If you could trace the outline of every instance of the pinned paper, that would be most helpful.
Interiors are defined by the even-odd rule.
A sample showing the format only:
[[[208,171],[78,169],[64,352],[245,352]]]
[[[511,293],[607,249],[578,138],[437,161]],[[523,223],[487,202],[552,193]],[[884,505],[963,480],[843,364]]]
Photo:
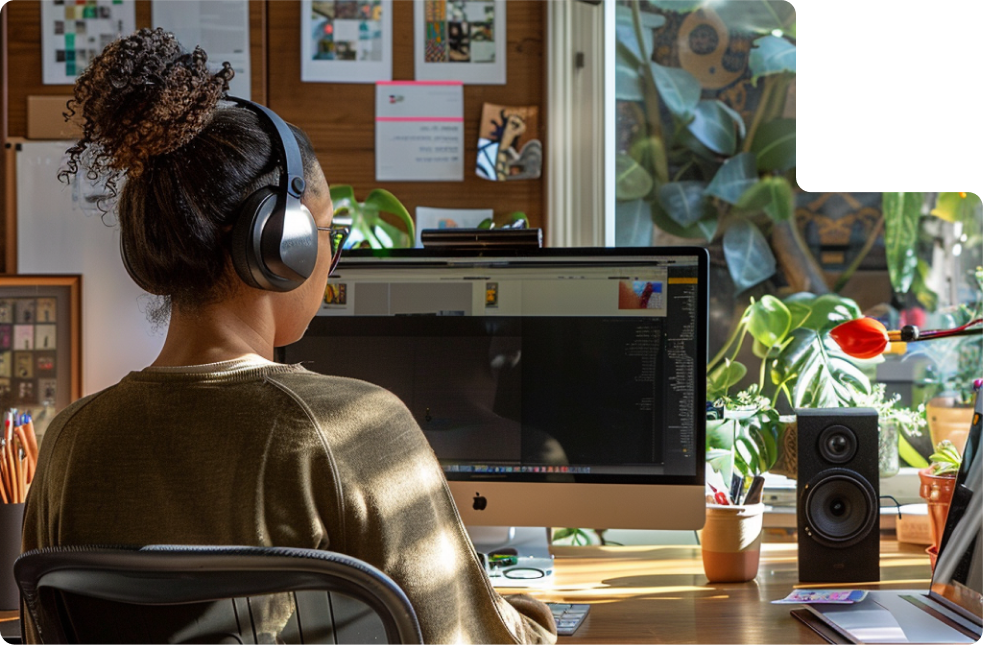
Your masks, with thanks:
[[[542,145],[538,138],[538,110],[537,106],[510,107],[486,103],[483,107],[479,135],[476,173],[482,178],[499,181],[540,178],[542,169]]]

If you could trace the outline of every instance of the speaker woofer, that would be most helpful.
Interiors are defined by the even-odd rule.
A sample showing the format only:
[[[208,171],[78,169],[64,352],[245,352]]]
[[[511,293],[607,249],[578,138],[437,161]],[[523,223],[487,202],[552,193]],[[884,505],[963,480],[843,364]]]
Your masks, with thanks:
[[[846,469],[830,469],[820,473],[804,487],[804,498],[805,530],[815,540],[825,545],[842,548],[850,546],[867,536],[877,523],[879,516],[879,506],[876,494],[869,482]]]

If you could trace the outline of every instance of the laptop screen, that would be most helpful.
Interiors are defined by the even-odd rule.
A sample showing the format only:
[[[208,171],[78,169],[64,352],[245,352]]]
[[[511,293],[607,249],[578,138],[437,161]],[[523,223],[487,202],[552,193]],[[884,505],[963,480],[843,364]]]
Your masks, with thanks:
[[[981,456],[981,417],[983,413],[983,397],[977,392],[974,414],[946,523],[932,582],[931,597],[956,606],[978,623],[983,623],[983,516],[983,460]]]

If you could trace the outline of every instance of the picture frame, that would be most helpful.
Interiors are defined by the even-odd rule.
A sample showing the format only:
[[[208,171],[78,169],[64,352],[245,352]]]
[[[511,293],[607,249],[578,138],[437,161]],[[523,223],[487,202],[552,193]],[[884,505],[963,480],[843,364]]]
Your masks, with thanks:
[[[81,358],[81,275],[1,275],[0,280],[0,409],[31,413],[37,430],[40,434],[54,415],[82,396]]]

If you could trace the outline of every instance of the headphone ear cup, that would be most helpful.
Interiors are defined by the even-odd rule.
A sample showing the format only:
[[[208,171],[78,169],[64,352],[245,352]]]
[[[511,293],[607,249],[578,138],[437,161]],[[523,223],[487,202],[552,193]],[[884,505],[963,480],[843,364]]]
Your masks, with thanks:
[[[265,267],[260,266],[263,257],[260,245],[262,237],[262,227],[267,218],[263,216],[264,206],[271,211],[276,195],[275,191],[267,186],[251,194],[241,205],[239,214],[233,227],[230,254],[236,273],[247,285],[259,289],[266,289],[264,273]]]

